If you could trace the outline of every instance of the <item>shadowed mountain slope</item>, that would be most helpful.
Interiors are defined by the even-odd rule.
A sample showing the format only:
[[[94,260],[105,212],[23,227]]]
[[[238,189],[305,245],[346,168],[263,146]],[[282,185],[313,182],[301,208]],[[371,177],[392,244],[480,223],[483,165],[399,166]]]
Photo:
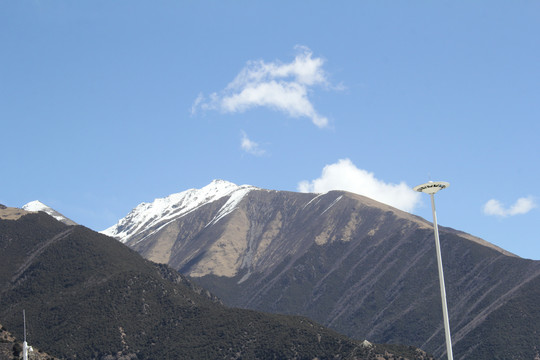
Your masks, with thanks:
[[[349,336],[370,341],[413,344],[441,356],[445,353],[442,319],[432,224],[421,218],[361,196],[341,191],[334,191],[321,195],[266,190],[245,187],[240,197],[232,190],[225,196],[201,203],[178,216],[160,220],[159,214],[154,214],[152,222],[120,240],[147,258],[168,264],[191,278],[220,297],[228,305],[279,313],[304,315]],[[522,354],[515,359],[532,359],[539,354],[540,334],[540,315],[533,305],[536,293],[534,284],[540,281],[540,262],[522,259],[479,238],[448,228],[440,227],[440,234],[455,359],[485,359],[506,358],[503,353]],[[125,217],[122,228],[135,228]]]
[[[301,359],[373,359],[386,353],[411,354],[410,359],[424,359],[426,354],[407,347],[364,346],[302,317],[266,314],[248,310],[226,308],[214,297],[167,266],[152,263],[113,239],[80,226],[66,226],[42,212],[23,215],[17,220],[0,220],[0,321],[20,339],[23,331],[20,315],[25,308],[29,325],[26,333],[31,344],[60,358],[75,359],[256,359],[296,358]]]

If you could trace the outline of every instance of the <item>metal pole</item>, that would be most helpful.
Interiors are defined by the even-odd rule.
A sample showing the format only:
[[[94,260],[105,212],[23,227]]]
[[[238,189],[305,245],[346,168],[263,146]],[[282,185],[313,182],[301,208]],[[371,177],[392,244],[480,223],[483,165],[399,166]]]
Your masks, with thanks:
[[[439,237],[434,198],[434,194],[430,193],[431,199],[433,218],[433,223],[435,238],[438,267],[440,287],[444,323],[446,343],[447,356],[448,360],[453,360],[451,337],[450,330],[445,288],[443,271]]]
[[[24,332],[23,351],[23,360],[28,360],[28,346],[26,340],[26,328],[25,315],[25,311],[23,308],[23,314]]]
[[[25,315],[25,311],[23,308],[23,322],[24,336],[24,340],[26,343],[26,330]]]

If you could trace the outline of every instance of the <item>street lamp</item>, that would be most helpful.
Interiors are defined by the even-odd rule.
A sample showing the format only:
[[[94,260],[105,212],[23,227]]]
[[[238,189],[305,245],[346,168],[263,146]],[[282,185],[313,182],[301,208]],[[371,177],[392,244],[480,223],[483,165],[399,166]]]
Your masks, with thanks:
[[[446,295],[445,288],[440,246],[436,213],[435,209],[434,194],[440,190],[446,188],[450,185],[448,182],[440,181],[434,182],[430,181],[430,182],[412,188],[416,191],[426,193],[430,195],[433,215],[433,223],[436,247],[440,288],[445,332],[447,355],[448,360],[453,360],[451,339],[449,321],[446,299]]]

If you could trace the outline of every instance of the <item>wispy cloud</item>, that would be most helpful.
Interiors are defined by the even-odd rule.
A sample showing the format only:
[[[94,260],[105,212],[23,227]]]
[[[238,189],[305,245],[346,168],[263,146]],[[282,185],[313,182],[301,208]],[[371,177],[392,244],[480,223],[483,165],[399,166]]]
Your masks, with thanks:
[[[323,193],[332,190],[344,190],[363,195],[378,201],[409,212],[413,210],[421,201],[420,193],[416,192],[409,186],[403,182],[396,184],[387,183],[376,178],[374,174],[362,169],[357,168],[349,159],[342,159],[335,163],[325,166],[320,177],[311,181],[303,181],[298,184],[298,190],[301,192],[310,192]]]
[[[499,200],[493,199],[487,201],[483,208],[484,214],[494,216],[505,217],[518,215],[527,213],[537,206],[533,198],[531,196],[527,197],[523,197],[518,199],[511,207],[505,208]]]
[[[261,148],[259,144],[255,142],[248,138],[247,134],[243,131],[242,130],[241,148],[246,152],[253,155],[257,156],[261,156],[265,154],[265,150]]]
[[[196,112],[198,108],[205,110],[217,110],[228,113],[242,112],[257,107],[265,107],[282,112],[293,118],[304,117],[309,118],[317,126],[322,128],[328,125],[328,119],[316,111],[308,96],[310,91],[316,86],[329,87],[326,73],[323,68],[324,60],[319,57],[313,57],[313,53],[309,48],[302,46],[297,46],[298,53],[293,61],[289,63],[278,61],[268,63],[261,60],[255,61],[249,61],[232,82],[228,84],[224,90],[218,93],[212,93],[207,100],[201,93],[192,105],[192,115]]]
[[[204,100],[204,95],[201,93],[199,93],[199,94],[193,103],[191,109],[191,113],[192,115],[196,114],[198,108],[200,107]]]

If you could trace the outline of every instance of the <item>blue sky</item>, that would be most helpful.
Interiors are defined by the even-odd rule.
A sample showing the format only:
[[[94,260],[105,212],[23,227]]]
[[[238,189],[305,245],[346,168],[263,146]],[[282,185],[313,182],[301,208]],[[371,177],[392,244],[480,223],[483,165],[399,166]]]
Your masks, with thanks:
[[[0,203],[19,207],[36,198],[76,221],[96,230],[105,230],[141,202],[193,188],[201,188],[216,178],[278,190],[322,192],[335,187],[365,194],[431,220],[429,196],[410,192],[412,187],[430,180],[446,180],[452,185],[436,195],[438,223],[474,234],[525,258],[540,259],[540,190],[540,143],[540,1],[340,1],[0,1],[0,115],[3,152]]]

